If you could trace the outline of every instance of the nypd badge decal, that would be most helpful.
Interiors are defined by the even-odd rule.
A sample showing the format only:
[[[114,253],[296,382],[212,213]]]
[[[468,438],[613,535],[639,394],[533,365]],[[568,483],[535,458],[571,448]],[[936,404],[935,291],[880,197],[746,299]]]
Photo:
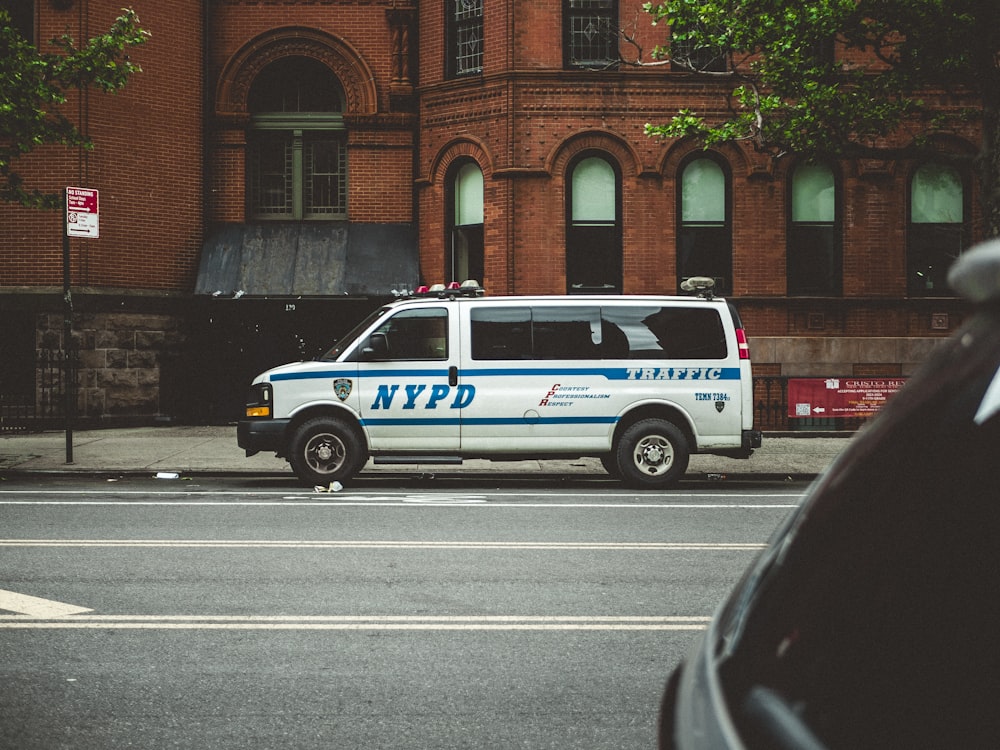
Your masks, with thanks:
[[[341,401],[345,401],[350,395],[352,388],[352,380],[345,378],[338,378],[333,381],[333,387],[335,394]]]

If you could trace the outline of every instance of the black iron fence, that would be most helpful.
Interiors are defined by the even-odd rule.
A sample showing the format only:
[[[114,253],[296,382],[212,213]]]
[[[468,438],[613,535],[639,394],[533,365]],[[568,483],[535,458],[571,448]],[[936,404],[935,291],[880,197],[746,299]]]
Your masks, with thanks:
[[[40,350],[35,363],[35,387],[33,393],[6,393],[0,388],[0,433],[35,431],[63,427],[66,419],[66,388],[70,385],[77,387],[79,383],[79,355],[76,351]],[[765,432],[806,432],[855,431],[865,422],[865,418],[844,418],[788,417],[788,376],[757,376],[753,378],[754,427]],[[161,388],[169,388],[170,384],[161,382]]]
[[[0,388],[0,432],[5,433],[48,429],[61,426],[66,422],[66,388],[72,385],[75,391],[79,383],[79,355],[77,351],[54,350],[45,349],[38,352],[35,363],[34,392],[7,392]]]

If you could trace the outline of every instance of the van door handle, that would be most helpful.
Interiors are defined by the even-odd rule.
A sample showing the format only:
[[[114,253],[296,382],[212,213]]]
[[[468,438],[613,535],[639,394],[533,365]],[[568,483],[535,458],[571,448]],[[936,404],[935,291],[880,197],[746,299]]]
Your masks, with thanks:
[[[448,382],[449,386],[456,386],[458,383],[458,370],[457,366],[450,366],[448,372]]]

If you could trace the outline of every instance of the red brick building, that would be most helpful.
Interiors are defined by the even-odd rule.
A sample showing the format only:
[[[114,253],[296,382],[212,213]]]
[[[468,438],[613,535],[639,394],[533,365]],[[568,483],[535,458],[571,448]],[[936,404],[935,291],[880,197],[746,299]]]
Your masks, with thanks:
[[[676,293],[683,277],[708,274],[736,302],[751,333],[756,372],[776,376],[906,375],[961,320],[963,309],[942,284],[949,259],[973,242],[978,225],[974,176],[943,164],[897,162],[805,163],[772,160],[736,145],[705,151],[693,143],[646,138],[644,123],[665,121],[682,106],[709,112],[724,105],[721,88],[684,71],[617,64],[635,48],[618,45],[616,29],[627,29],[646,50],[662,39],[634,0],[282,0],[180,0],[137,8],[151,40],[132,54],[144,69],[117,97],[90,93],[67,105],[97,145],[93,153],[45,147],[27,159],[23,171],[52,191],[72,184],[101,190],[101,238],[71,240],[73,324],[82,359],[80,407],[90,418],[174,416],[232,418],[248,376],[263,367],[316,349],[397,288],[478,276],[490,293]],[[0,308],[16,327],[0,343],[23,364],[39,349],[62,347],[61,215],[0,205]],[[99,0],[27,3],[29,32],[41,41],[67,30],[79,39],[106,29],[120,4]],[[25,391],[30,367],[7,364],[0,376]],[[943,147],[972,153],[979,135],[971,131]]]

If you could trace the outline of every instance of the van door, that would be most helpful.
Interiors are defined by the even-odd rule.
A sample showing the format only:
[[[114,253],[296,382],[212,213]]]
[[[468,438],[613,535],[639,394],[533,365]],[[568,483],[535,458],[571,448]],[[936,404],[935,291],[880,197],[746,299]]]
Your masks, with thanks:
[[[466,395],[457,382],[457,316],[449,314],[449,306],[429,304],[402,308],[383,321],[361,346],[358,379],[361,418],[374,451],[436,452],[457,450],[459,446],[461,408]]]
[[[600,358],[601,334],[600,308],[595,304],[498,304],[494,302],[467,305],[470,346],[463,351],[461,381],[473,390],[474,396],[462,413],[462,453],[600,453],[608,450],[618,411],[614,387]]]

